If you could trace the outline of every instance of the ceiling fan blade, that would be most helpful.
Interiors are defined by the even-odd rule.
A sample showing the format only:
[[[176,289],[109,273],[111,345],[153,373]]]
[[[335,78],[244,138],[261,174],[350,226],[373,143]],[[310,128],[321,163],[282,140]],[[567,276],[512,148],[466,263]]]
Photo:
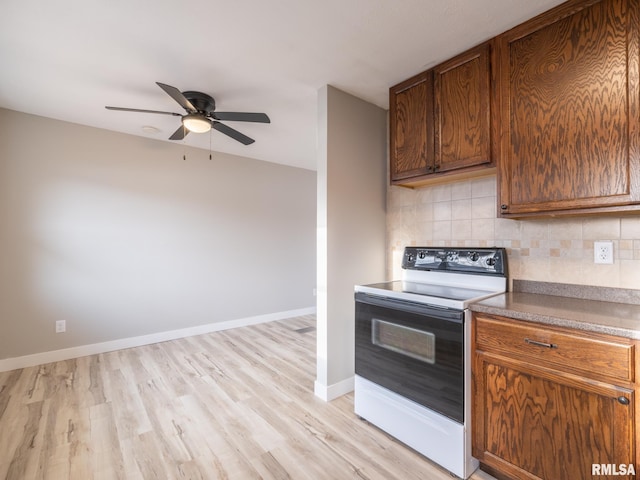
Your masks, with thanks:
[[[270,123],[270,118],[264,113],[257,113],[235,112],[213,112],[212,116],[217,120],[234,121],[254,122],[261,123]]]
[[[175,116],[183,116],[179,113],[169,112],[152,110],[140,109],[129,108],[121,107],[105,106],[106,109],[111,110],[123,111],[136,112],[144,113],[163,114]]]
[[[189,132],[187,128],[182,125],[180,125],[180,126],[169,138],[169,140],[180,140],[184,139]]]
[[[193,113],[197,111],[197,110],[185,96],[175,87],[158,82],[155,83],[161,88],[188,112]]]
[[[218,131],[225,134],[238,141],[246,145],[252,144],[255,140],[226,125],[216,121],[212,121],[212,127]]]

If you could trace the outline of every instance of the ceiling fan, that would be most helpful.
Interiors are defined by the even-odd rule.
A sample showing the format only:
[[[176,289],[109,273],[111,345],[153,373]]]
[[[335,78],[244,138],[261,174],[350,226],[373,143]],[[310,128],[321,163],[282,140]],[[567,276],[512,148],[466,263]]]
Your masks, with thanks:
[[[264,123],[270,123],[269,117],[264,113],[232,112],[215,112],[215,99],[207,94],[195,91],[189,91],[181,92],[175,87],[158,82],[155,83],[188,112],[184,115],[179,113],[141,109],[108,106],[104,108],[114,110],[181,116],[182,125],[171,135],[170,140],[182,140],[189,132],[200,133],[207,132],[212,128],[246,145],[254,143],[253,139],[219,121],[238,121]]]

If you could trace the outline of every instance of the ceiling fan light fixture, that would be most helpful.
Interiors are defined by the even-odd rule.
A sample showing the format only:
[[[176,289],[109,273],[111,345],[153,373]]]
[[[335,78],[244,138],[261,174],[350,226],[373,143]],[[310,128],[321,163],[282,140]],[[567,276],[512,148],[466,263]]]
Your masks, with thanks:
[[[182,122],[185,128],[191,132],[196,133],[204,133],[210,130],[212,126],[210,121],[207,118],[200,114],[189,114],[182,117]]]

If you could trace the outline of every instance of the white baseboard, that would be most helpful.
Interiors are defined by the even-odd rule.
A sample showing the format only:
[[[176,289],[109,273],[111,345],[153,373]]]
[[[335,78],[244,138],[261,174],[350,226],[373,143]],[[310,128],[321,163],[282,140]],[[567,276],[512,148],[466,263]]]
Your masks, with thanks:
[[[0,360],[0,372],[2,372],[70,359],[156,343],[229,329],[286,319],[303,315],[316,314],[316,307],[307,307],[307,308],[278,312],[233,320],[168,331],[98,343],[16,357]]]
[[[328,402],[348,393],[354,390],[354,376],[351,377],[331,385],[325,385],[321,384],[316,380],[314,384],[314,394],[326,402]]]

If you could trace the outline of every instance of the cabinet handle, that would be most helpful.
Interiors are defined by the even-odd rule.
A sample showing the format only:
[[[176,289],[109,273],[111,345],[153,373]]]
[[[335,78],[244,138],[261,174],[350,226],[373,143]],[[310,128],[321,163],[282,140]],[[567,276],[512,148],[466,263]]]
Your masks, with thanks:
[[[508,209],[508,205],[504,204],[502,204],[500,208],[503,210],[507,210]]]
[[[547,348],[551,349],[558,348],[557,344],[547,343],[541,342],[527,338],[523,340],[528,344]]]
[[[623,405],[629,405],[630,402],[629,399],[623,396],[621,396],[617,398],[618,402]]]

